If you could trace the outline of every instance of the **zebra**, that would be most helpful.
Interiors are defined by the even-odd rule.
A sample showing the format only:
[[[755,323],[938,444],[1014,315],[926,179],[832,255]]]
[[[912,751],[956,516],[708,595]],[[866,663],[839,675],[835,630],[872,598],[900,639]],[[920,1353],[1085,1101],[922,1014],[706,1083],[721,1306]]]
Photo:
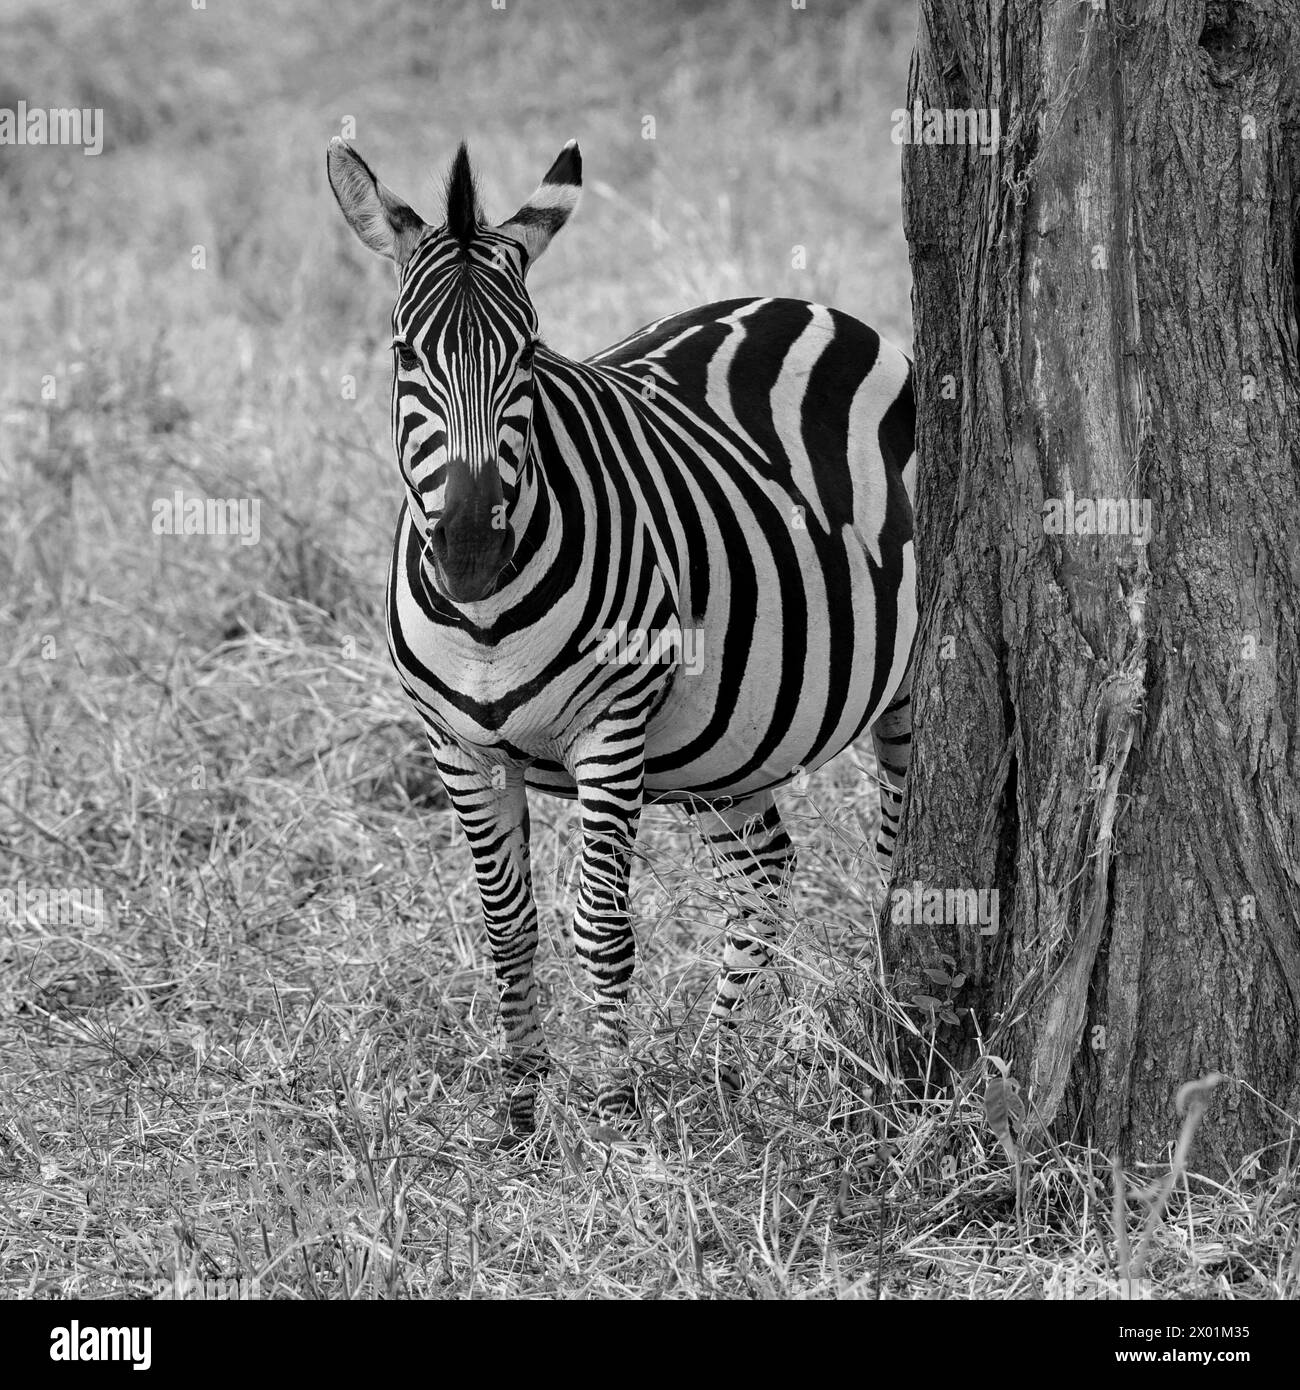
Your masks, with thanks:
[[[873,730],[883,807],[877,853],[887,882],[910,754],[911,653],[917,618],[912,502],[914,407],[911,360],[864,324],[836,310],[787,298],[737,298],[665,316],[582,362],[566,358],[543,342],[525,277],[579,203],[582,163],[576,140],[565,145],[528,201],[499,226],[485,220],[465,143],[449,166],[442,223],[428,224],[380,181],[352,146],[336,136],[326,152],[329,184],[358,239],[396,266],[391,430],[405,490],[387,583],[388,645],[470,849],[499,992],[508,1134],[532,1132],[538,1083],[550,1066],[533,969],[539,922],[531,881],[528,788],[577,799],[581,839],[573,937],[595,998],[599,1121],[618,1124],[638,1113],[628,1047],[627,1002],[635,955],[627,886],[639,815],[646,801],[680,802],[696,820],[724,881],[736,888],[710,1016],[714,1038],[728,1038],[749,985],[772,964],[775,924],[796,860],[773,791]],[[717,1079],[734,1087],[739,1079],[720,1046]]]

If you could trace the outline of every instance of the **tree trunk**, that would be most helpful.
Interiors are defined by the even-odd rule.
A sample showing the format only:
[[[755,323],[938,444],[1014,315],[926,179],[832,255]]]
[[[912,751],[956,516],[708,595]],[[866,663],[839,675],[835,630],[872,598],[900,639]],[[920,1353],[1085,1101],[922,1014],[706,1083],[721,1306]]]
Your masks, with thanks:
[[[1202,1133],[1202,1163],[1224,1169],[1252,1150],[1285,1143],[1300,1105],[1300,380],[1297,357],[1297,200],[1300,195],[1300,7],[1291,0],[1234,3],[923,0],[908,99],[929,108],[997,110],[1001,137],[991,154],[968,145],[911,143],[904,148],[904,208],[914,276],[919,454],[918,540],[922,585],[912,778],[884,948],[902,998],[939,997],[956,1026],[923,1000],[917,1020],[958,1070],[971,1068],[983,1048],[1006,1059],[1055,1135],[1095,1142],[1131,1161],[1158,1158],[1177,1128],[1173,1099],[1181,1083],[1214,1069],[1225,1077]],[[908,921],[900,888],[996,888],[997,927]],[[1087,499],[1102,499],[1101,525],[1140,524],[1148,500],[1151,537],[1087,533]],[[959,988],[922,973],[966,974]]]

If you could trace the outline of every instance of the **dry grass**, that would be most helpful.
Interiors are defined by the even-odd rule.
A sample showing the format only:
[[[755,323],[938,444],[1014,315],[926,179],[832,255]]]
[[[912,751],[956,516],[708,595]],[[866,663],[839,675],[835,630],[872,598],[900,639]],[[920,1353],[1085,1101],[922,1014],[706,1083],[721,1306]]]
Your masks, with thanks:
[[[693,1056],[725,904],[687,827],[668,811],[647,815],[635,888],[640,949],[633,1039],[646,1122],[617,1143],[593,1125],[588,1017],[570,942],[572,816],[562,802],[535,814],[546,1023],[557,1060],[530,1143],[501,1151],[494,995],[468,862],[383,653],[379,601],[397,489],[386,438],[385,271],[360,260],[323,186],[323,144],[346,113],[387,182],[427,207],[428,163],[471,134],[490,205],[503,214],[523,198],[567,135],[582,136],[591,181],[585,206],[538,271],[535,295],[554,346],[582,354],[674,306],[738,291],[825,298],[906,341],[908,287],[888,112],[903,99],[911,6],[821,4],[759,24],[744,4],[664,6],[631,27],[613,2],[548,6],[544,23],[525,6],[284,4],[190,11],[161,3],[24,11],[6,38],[0,105],[81,100],[106,107],[108,153],[0,151],[0,270],[15,302],[0,324],[0,470],[9,504],[0,515],[0,830],[6,887],[87,888],[103,893],[102,917],[68,924],[39,911],[0,921],[0,1291],[9,1296],[126,1295],[243,1280],[263,1297],[1117,1297],[1109,1163],[1086,1149],[1049,1147],[1024,1166],[1022,1199],[976,1095],[908,1101],[896,1087],[898,1031],[925,1026],[883,991],[874,929],[873,790],[850,759],[784,799],[802,859],[781,990],[749,1027],[749,1091],[726,1107]],[[1299,1292],[1293,1154],[1220,1185],[1185,1176],[1147,1250],[1144,1288],[1154,1296],[1271,1297]],[[152,534],[151,504],[175,490],[261,502],[260,542]],[[641,140],[643,114],[657,115],[658,139]]]

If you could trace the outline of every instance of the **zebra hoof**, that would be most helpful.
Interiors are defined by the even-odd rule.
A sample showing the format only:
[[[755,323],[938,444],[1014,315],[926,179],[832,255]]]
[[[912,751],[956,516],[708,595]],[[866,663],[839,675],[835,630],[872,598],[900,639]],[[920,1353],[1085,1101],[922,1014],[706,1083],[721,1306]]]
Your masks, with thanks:
[[[640,1117],[633,1090],[630,1086],[621,1085],[602,1088],[597,1097],[597,1114],[600,1126],[620,1129],[636,1123]]]
[[[506,1124],[503,1131],[503,1136],[513,1136],[515,1142],[519,1142],[536,1132],[535,1093],[516,1094],[510,1098],[507,1109]]]
[[[520,1148],[526,1144],[533,1134],[533,1130],[519,1131],[507,1125],[500,1128],[492,1138],[488,1146],[493,1152],[506,1153]]]
[[[743,1077],[740,1069],[736,1066],[728,1064],[718,1063],[715,1068],[715,1078],[717,1086],[724,1099],[729,1100],[737,1099],[743,1090]]]

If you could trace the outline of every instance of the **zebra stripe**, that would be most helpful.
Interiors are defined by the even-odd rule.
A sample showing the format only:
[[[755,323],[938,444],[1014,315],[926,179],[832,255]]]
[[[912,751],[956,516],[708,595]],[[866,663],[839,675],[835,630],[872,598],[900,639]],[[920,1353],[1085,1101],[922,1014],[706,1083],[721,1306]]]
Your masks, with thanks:
[[[633,964],[627,880],[640,809],[647,799],[684,803],[736,894],[711,1016],[730,1024],[755,976],[772,965],[771,936],[795,863],[773,790],[832,757],[873,726],[883,802],[878,857],[888,874],[910,754],[910,658],[917,617],[911,498],[914,406],[910,362],[866,325],[833,309],[788,299],[740,298],[668,316],[580,363],[542,345],[524,276],[576,205],[582,169],[576,144],[567,145],[530,201],[500,227],[484,222],[464,146],[452,162],[444,221],[411,237],[411,217],[341,140],[329,150],[330,181],[348,220],[372,249],[384,222],[399,278],[394,329],[393,438],[406,489],[388,580],[389,647],[470,844],[501,995],[511,1126],[531,1127],[536,1079],[548,1066],[532,970],[538,931],[529,868],[527,788],[578,798],[583,850],[573,938],[593,985],[602,1067],[598,1106],[607,1118],[633,1108],[624,1010]]]

